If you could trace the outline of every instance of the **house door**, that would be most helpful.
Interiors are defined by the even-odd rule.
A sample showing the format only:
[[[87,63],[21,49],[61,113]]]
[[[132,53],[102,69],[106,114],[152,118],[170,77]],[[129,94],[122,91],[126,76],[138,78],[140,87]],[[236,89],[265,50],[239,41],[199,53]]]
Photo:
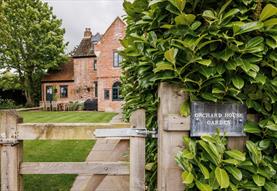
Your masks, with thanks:
[[[46,101],[52,101],[53,99],[53,87],[51,86],[46,86]]]

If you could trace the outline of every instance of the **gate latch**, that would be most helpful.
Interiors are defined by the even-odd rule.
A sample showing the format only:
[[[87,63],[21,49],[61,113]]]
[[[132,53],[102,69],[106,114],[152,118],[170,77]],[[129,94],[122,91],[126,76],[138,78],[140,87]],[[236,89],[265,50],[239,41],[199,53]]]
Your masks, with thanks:
[[[157,132],[154,128],[152,131],[150,131],[144,128],[143,129],[131,128],[121,128],[117,129],[116,128],[112,129],[96,129],[94,132],[95,137],[99,138],[108,137],[148,137],[150,134],[152,138],[156,138],[157,136]]]

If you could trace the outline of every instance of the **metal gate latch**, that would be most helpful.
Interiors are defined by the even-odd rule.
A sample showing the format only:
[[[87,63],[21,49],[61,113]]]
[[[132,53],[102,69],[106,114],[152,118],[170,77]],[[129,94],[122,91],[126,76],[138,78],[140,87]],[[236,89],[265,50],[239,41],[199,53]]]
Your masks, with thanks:
[[[121,128],[117,129],[115,128],[113,129],[96,129],[94,132],[95,137],[99,138],[104,137],[146,137],[149,135],[151,135],[152,138],[156,138],[157,136],[157,131],[154,129],[151,131],[148,130],[144,128],[145,129],[129,128]]]

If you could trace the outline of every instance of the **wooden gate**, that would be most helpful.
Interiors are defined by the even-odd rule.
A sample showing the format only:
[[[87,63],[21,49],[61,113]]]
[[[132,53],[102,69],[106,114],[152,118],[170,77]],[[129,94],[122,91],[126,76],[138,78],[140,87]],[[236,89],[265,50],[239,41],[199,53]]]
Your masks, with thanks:
[[[23,191],[23,180],[22,175],[27,174],[80,174],[81,184],[73,186],[72,190],[99,191],[103,190],[108,191],[115,191],[117,187],[119,191],[129,190],[132,191],[143,191],[145,188],[145,175],[144,171],[145,161],[145,138],[141,136],[136,137],[135,135],[128,137],[105,137],[97,139],[94,134],[95,129],[116,128],[130,128],[145,129],[145,110],[138,110],[131,115],[130,123],[116,123],[112,124],[108,123],[44,123],[38,124],[22,123],[22,119],[19,118],[15,111],[0,112],[0,128],[1,160],[1,191]],[[96,140],[96,143],[91,154],[89,161],[83,162],[23,162],[23,140]],[[122,158],[122,153],[129,154],[129,161]]]

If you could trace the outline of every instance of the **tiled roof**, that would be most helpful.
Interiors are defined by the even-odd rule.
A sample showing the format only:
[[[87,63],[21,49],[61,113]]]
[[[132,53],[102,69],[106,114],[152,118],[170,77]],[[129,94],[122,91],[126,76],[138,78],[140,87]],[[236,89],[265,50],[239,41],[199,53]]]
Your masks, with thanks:
[[[95,44],[101,40],[102,35],[100,33],[96,33],[96,34],[92,36],[92,43]]]
[[[73,55],[74,58],[85,57],[96,57],[95,53],[94,52],[94,44],[92,40],[92,38],[93,36],[90,28],[86,28],[84,32],[84,36],[82,40],[79,45],[74,52]]]
[[[74,81],[74,65],[73,60],[71,57],[70,60],[66,63],[61,65],[59,69],[59,70],[52,71],[48,71],[47,74],[44,75],[42,79],[42,82],[49,82],[66,81]]]
[[[74,58],[79,57],[95,57],[94,48],[93,42],[92,42],[91,38],[83,38],[79,45],[75,51],[73,55]]]

